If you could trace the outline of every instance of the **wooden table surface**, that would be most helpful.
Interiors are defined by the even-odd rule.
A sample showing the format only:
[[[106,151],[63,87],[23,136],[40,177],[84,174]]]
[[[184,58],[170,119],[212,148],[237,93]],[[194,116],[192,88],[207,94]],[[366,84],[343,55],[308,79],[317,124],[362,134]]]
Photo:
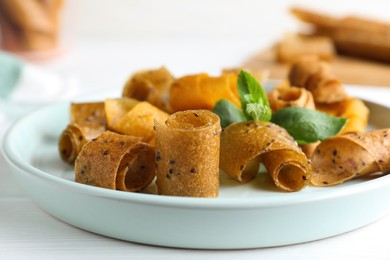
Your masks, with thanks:
[[[390,64],[381,63],[344,56],[338,56],[330,61],[332,71],[343,83],[347,84],[390,87]],[[290,65],[286,63],[280,63],[275,60],[273,49],[268,49],[270,50],[261,51],[249,58],[243,65],[244,68],[256,70],[269,70],[270,74],[269,77],[273,79],[283,79],[287,78],[287,75]]]

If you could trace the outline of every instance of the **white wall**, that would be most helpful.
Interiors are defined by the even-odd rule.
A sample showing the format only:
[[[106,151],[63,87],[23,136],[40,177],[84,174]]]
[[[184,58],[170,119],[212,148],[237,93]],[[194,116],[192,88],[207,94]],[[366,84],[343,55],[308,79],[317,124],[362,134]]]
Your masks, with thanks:
[[[365,0],[347,1],[338,0],[316,1],[269,0],[265,1],[255,0],[110,0],[67,0],[78,2],[79,14],[79,31],[82,37],[109,37],[122,38],[143,37],[147,38],[160,37],[168,38],[175,37],[224,37],[228,38],[237,37],[252,38],[261,37],[265,34],[269,37],[277,37],[283,31],[295,28],[297,23],[288,13],[288,8],[293,5],[306,6],[321,11],[337,15],[343,15],[351,13],[390,21],[390,1],[383,0],[369,1]]]

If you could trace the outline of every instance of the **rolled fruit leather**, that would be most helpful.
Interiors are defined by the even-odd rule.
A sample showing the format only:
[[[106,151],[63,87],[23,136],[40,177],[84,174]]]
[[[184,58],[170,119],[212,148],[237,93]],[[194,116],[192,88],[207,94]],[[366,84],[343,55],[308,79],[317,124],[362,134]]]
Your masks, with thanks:
[[[333,76],[327,64],[318,59],[318,57],[313,56],[309,57],[305,57],[296,62],[292,64],[288,77],[291,84],[293,86],[305,88],[313,94],[314,100],[317,103],[331,103],[341,101],[348,97],[343,85],[338,79]]]
[[[70,122],[60,135],[58,144],[60,156],[61,156],[62,160],[70,164],[73,164],[83,145],[88,141],[96,137],[106,130],[106,119],[104,106],[104,102],[92,102],[88,103],[72,103],[70,107]]]
[[[127,81],[124,87],[122,92],[122,96],[125,97],[133,98],[140,101],[146,101],[158,108],[166,112],[170,112],[168,105],[168,101],[169,91],[174,80],[173,76],[164,66],[158,69],[148,70],[139,71],[133,74]]]
[[[306,156],[286,130],[272,123],[257,121],[259,122],[244,122],[231,124],[222,131],[221,138],[220,165],[220,169],[232,177],[239,182],[245,183],[254,179],[258,172],[260,162],[263,163],[269,174],[277,187],[284,191],[297,191],[302,189],[309,183],[311,175],[311,167]]]
[[[146,187],[152,182],[155,177],[155,151],[153,147],[145,143],[141,142],[139,138],[115,133],[105,130],[102,134],[85,144],[75,162],[75,181],[79,183],[110,189],[134,192],[142,189]]]
[[[386,174],[390,172],[390,128],[361,133],[351,133],[330,138],[322,142],[316,149],[313,155],[312,160],[313,173],[311,183],[316,186],[329,186],[339,184],[351,179],[363,176],[369,176],[377,173]]]
[[[221,130],[219,117],[215,114],[207,110],[188,110],[172,114],[166,122],[155,122],[156,136],[156,148],[157,186],[159,194],[164,195],[194,197],[217,197],[219,193],[219,162],[220,134]]]

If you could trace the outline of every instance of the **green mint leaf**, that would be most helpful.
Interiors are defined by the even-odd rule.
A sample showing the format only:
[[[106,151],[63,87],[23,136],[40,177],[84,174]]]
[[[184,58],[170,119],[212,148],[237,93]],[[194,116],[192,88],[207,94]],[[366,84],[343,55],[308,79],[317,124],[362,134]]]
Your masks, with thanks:
[[[322,141],[337,134],[342,130],[348,119],[334,117],[318,111],[299,107],[286,107],[275,112],[272,117],[272,122],[286,129],[293,138],[300,144],[304,144],[313,143],[317,141]]]
[[[249,121],[270,121],[272,116],[272,112],[270,108],[266,106],[262,106],[261,104],[253,103],[248,103],[246,109],[246,115],[248,120],[249,118]]]
[[[247,72],[242,70],[239,75],[237,83],[239,95],[243,111],[248,120],[253,120],[270,121],[272,114],[266,94],[264,90],[260,84],[252,75]]]
[[[247,121],[245,116],[242,110],[238,108],[238,107],[228,100],[227,99],[223,99],[219,101],[218,101],[214,107],[212,111],[220,117],[220,119],[221,127],[224,128],[233,123],[238,122],[242,122]]]
[[[248,103],[246,109],[246,114],[249,120],[254,121],[259,121],[262,115],[262,107],[260,104],[254,103]]]
[[[260,96],[259,91],[254,85],[259,85],[259,84],[256,79],[255,79],[248,73],[242,70],[241,70],[239,74],[237,84],[240,100],[243,108],[245,108],[248,103],[256,103],[260,100]]]

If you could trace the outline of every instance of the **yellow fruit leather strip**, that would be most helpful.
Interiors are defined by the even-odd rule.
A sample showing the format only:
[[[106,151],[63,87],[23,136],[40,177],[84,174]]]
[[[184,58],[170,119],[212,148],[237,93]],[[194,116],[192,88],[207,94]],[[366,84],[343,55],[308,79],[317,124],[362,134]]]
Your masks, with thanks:
[[[110,130],[114,130],[115,132],[115,128],[118,123],[125,114],[141,101],[139,101],[135,99],[129,98],[123,97],[125,98],[108,98],[104,101],[107,124],[107,129]]]
[[[227,99],[234,103],[236,106],[241,107],[238,94],[237,85],[237,76],[233,73],[227,73],[217,77],[211,77],[207,74],[203,73],[201,74],[185,76],[177,79],[173,84],[170,91],[170,99],[169,103],[172,110],[176,112],[191,109],[202,109],[211,110],[220,99]]]
[[[75,162],[75,181],[79,183],[110,189],[114,189],[126,191],[138,191],[149,185],[155,177],[155,151],[153,147],[145,143],[141,142],[138,138],[119,134],[107,131],[85,144]]]
[[[154,120],[163,122],[169,118],[169,114],[163,111],[147,102],[139,102],[125,114],[122,116],[116,124],[110,127],[112,129],[119,133],[139,137],[145,142],[152,144],[154,144],[155,135],[154,126]]]
[[[327,186],[339,184],[356,177],[369,175],[380,172],[385,174],[390,172],[390,129],[380,129],[365,133],[351,133],[327,139],[320,144],[316,149],[313,155],[312,159],[313,175],[311,181],[314,186]]]
[[[61,158],[66,162],[73,164],[83,145],[88,141],[94,138],[106,130],[106,120],[104,106],[104,102],[93,102],[89,103],[72,103],[70,109],[70,124],[64,129],[59,138],[59,150]]]
[[[217,197],[219,192],[219,162],[220,134],[221,130],[219,117],[215,114],[206,110],[189,110],[178,112],[170,116],[166,122],[155,122],[156,137],[157,186],[159,194],[164,195],[195,197]]]
[[[286,191],[298,191],[305,187],[309,182],[311,174],[311,168],[306,156],[300,149],[296,143],[286,130],[272,123],[264,122],[242,122],[230,125],[222,131],[221,138],[220,169],[235,179],[240,182],[248,182],[255,178],[259,168],[259,162],[263,163],[275,184],[280,189]]]

